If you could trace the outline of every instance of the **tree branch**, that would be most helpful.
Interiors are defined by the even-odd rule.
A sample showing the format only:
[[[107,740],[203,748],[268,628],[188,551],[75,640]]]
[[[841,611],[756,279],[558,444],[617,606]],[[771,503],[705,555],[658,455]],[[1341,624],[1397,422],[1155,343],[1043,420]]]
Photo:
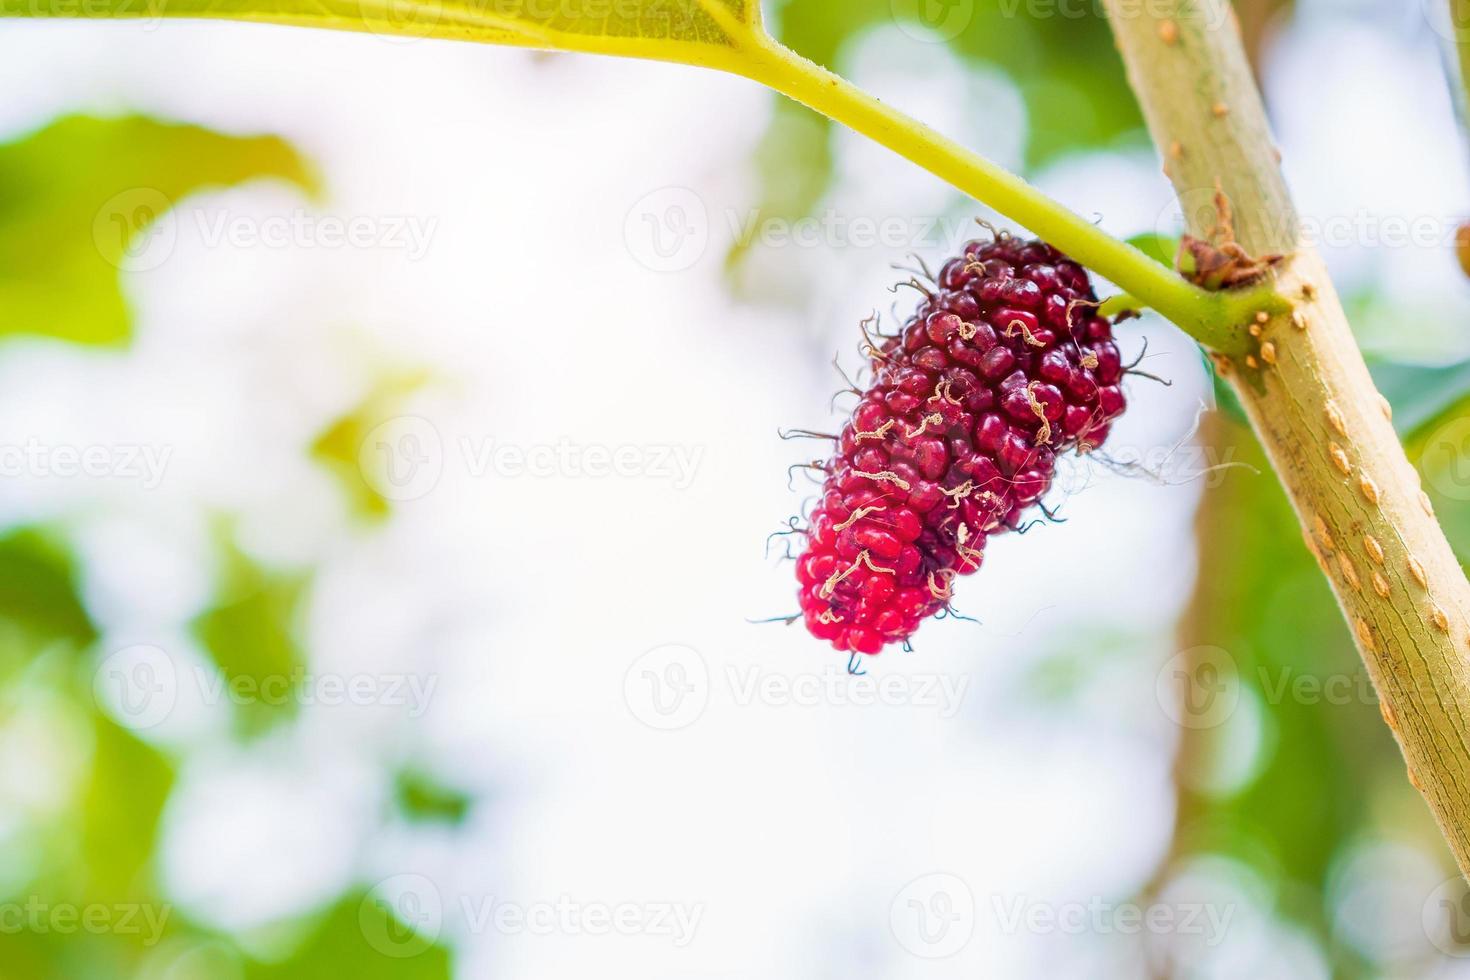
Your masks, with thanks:
[[[1211,200],[1218,187],[1231,204],[1235,238],[1246,251],[1286,253],[1273,275],[1278,292],[1291,300],[1291,309],[1257,324],[1250,353],[1216,359],[1235,388],[1297,511],[1307,543],[1329,578],[1377,689],[1384,714],[1406,757],[1409,779],[1424,794],[1463,873],[1470,872],[1470,590],[1390,423],[1387,403],[1374,387],[1335,291],[1315,250],[1303,242],[1260,98],[1225,0],[1165,0],[1149,5],[1106,0],[1118,44],[1155,139],[1195,235],[1207,238],[1220,224]]]

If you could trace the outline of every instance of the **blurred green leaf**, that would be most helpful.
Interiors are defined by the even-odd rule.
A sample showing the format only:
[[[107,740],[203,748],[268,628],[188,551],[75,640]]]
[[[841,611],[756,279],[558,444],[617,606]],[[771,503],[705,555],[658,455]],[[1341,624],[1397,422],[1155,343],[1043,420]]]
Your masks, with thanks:
[[[88,711],[93,747],[89,773],[73,808],[57,824],[42,828],[44,859],[39,876],[11,901],[12,915],[23,914],[26,929],[0,928],[0,979],[55,980],[132,976],[154,948],[180,928],[173,908],[159,893],[152,863],[162,810],[174,779],[173,767],[159,753],[94,709]],[[83,916],[92,917],[92,927],[82,928]],[[75,916],[69,927],[65,916]]]
[[[220,602],[195,621],[194,630],[221,671],[229,701],[237,706],[237,728],[243,735],[256,735],[297,713],[299,687],[305,673],[305,659],[295,637],[308,579],[304,576],[279,574],[263,568],[232,546],[227,551]]]
[[[448,980],[451,974],[449,954],[436,938],[414,931],[416,923],[400,921],[389,901],[376,893],[350,892],[324,916],[298,954],[280,963],[249,963],[244,973],[246,980],[320,980],[329,976],[356,980]],[[432,910],[411,909],[432,917]]]
[[[69,551],[61,541],[46,531],[30,528],[12,531],[0,538],[0,617],[22,626],[38,641],[68,640],[81,646],[96,639],[96,631],[79,598],[76,571]]]
[[[59,818],[25,827],[25,813],[7,814],[8,833],[24,832],[39,852],[36,875],[15,899],[28,917],[91,907],[115,916],[119,906],[146,906],[159,915],[164,904],[155,897],[149,868],[159,816],[172,780],[172,769],[160,755],[104,716],[94,705],[90,671],[77,659],[73,669],[56,670],[36,680],[51,699],[38,702],[22,688],[7,692],[19,700],[0,702],[0,724],[11,723],[10,708],[37,710],[38,704],[50,704],[53,750],[83,753],[75,803]],[[78,653],[94,642],[98,635],[80,600],[73,557],[59,537],[41,528],[13,530],[0,539],[0,635],[7,667],[21,667],[59,642]],[[0,929],[0,977],[70,980],[77,976],[125,976],[141,956],[147,933],[117,928],[66,936],[56,930],[8,929]]]
[[[52,644],[65,643],[78,653],[96,639],[96,630],[79,597],[76,571],[70,554],[63,544],[49,533],[38,529],[14,530],[0,538],[0,678],[18,671]]]
[[[1470,564],[1470,475],[1470,359],[1445,365],[1419,365],[1380,360],[1369,365],[1376,383],[1393,408],[1394,425],[1401,435],[1408,457],[1420,471],[1422,485],[1434,506],[1440,523],[1462,564]]]
[[[1128,238],[1127,242],[1164,265],[1174,268],[1179,248],[1179,242],[1177,238],[1156,233],[1144,233]]]
[[[373,429],[396,416],[404,399],[422,388],[429,378],[427,371],[398,372],[381,382],[349,412],[337,419],[318,436],[311,446],[311,456],[333,473],[356,514],[368,520],[376,520],[387,516],[390,510],[389,501],[363,476],[361,452],[364,441]]]
[[[168,212],[181,198],[201,188],[234,184],[256,177],[279,177],[313,192],[317,183],[306,164],[288,144],[276,137],[236,137],[189,125],[166,123],[140,117],[105,119],[72,116],[0,148],[0,334],[34,334],[87,344],[118,344],[130,337],[130,317],[118,277],[121,270],[146,268],[166,259],[177,231]]]
[[[1142,127],[1142,118],[1128,83],[1108,25],[1099,8],[1079,5],[1065,15],[1037,16],[1023,4],[988,2],[949,5],[939,25],[926,24],[918,17],[920,4],[885,0],[848,0],[842,4],[826,0],[792,0],[780,9],[779,39],[803,55],[831,67],[839,65],[841,48],[863,31],[881,25],[899,24],[916,33],[937,31],[935,44],[946,42],[954,52],[973,64],[991,64],[1003,69],[1020,88],[1028,109],[1027,166],[1037,168],[1067,153],[1098,148]],[[973,111],[984,121],[985,106],[975,106]]]
[[[1458,403],[1470,397],[1470,359],[1452,364],[1431,366],[1382,361],[1369,364],[1375,383],[1393,407],[1395,426],[1403,437],[1412,440],[1437,422]]]
[[[826,190],[833,165],[829,120],[789,99],[776,99],[772,118],[757,148],[754,161],[756,177],[764,194],[753,222],[749,224],[751,236],[734,241],[726,257],[725,270],[728,276],[735,273],[753,245],[756,233],[767,219],[807,215],[813,212]]]
[[[456,824],[462,822],[471,804],[471,798],[462,792],[444,785],[427,773],[413,768],[399,772],[395,779],[395,795],[398,808],[412,820],[423,822],[442,822]]]
[[[776,29],[779,39],[802,55],[828,67],[833,67],[837,61],[839,48],[857,34],[878,24],[892,22],[892,8],[887,0],[849,0],[843,3],[833,3],[822,0],[790,0],[780,8],[779,23]]]
[[[174,778],[172,766],[154,749],[101,714],[93,712],[95,747],[90,780],[83,798],[84,831],[81,842],[82,856],[87,870],[89,902],[147,902],[152,894],[147,870],[156,840],[159,820]]]

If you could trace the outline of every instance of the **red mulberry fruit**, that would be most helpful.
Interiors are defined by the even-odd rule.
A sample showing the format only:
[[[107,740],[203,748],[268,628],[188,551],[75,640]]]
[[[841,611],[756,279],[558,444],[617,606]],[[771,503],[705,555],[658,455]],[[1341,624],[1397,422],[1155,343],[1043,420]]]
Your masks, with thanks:
[[[999,235],[992,243],[972,242],[941,268],[936,287],[898,334],[866,348],[875,374],[841,433],[806,533],[808,546],[797,562],[801,611],[810,633],[844,651],[874,655],[889,643],[906,641],[925,618],[947,607],[956,577],[978,570],[988,536],[1017,528],[1020,519],[1051,487],[1057,454],[1072,448],[1083,454],[1101,445],[1126,402],[1119,386],[1124,372],[1109,322],[1100,315],[1088,274],[1048,244]]]

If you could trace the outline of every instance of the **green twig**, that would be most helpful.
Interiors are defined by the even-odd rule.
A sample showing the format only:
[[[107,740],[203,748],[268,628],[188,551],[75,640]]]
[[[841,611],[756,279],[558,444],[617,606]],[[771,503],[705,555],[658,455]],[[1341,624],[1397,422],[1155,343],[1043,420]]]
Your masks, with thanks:
[[[1268,290],[1247,293],[1213,293],[1196,286],[1140,250],[1116,238],[1054,200],[1014,174],[882,102],[837,75],[763,36],[741,70],[744,74],[877,141],[1021,225],[1135,296],[1138,304],[1158,311],[1205,345],[1226,352],[1240,351],[1244,344],[1244,328],[1255,310],[1281,305]]]

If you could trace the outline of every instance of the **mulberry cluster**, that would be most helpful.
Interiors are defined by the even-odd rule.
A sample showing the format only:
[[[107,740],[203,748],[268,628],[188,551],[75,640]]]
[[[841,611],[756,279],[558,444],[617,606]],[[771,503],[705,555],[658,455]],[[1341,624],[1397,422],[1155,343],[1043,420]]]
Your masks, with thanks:
[[[924,619],[948,607],[955,580],[980,568],[987,537],[1018,527],[1022,513],[1040,500],[1052,484],[1057,454],[1072,448],[1083,454],[1103,444],[1111,423],[1126,407],[1119,384],[1125,372],[1107,320],[1096,314],[1097,302],[1087,272],[1046,243],[1001,235],[991,242],[972,242],[941,268],[936,287],[897,335],[867,348],[875,376],[840,434],[797,566],[801,612],[810,633],[844,651],[874,655],[889,643],[906,641]]]

